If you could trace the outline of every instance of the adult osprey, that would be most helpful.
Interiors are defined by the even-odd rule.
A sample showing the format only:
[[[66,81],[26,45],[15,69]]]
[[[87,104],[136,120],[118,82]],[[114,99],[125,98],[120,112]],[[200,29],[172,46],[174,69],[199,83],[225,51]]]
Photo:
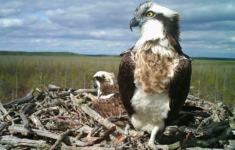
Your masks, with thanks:
[[[158,5],[151,1],[147,1],[136,8],[134,13],[135,17],[130,21],[130,29],[138,26],[142,36],[141,37],[132,48],[126,51],[121,54],[122,58],[119,68],[118,78],[119,92],[124,105],[131,118],[131,121],[135,129],[151,132],[151,136],[148,144],[151,149],[156,149],[156,146],[154,145],[155,137],[158,131],[163,129],[165,125],[165,121],[172,121],[177,115],[184,104],[189,91],[191,75],[191,61],[189,57],[183,53],[179,43],[180,39],[179,37],[180,33],[179,26],[180,17],[177,12]]]
[[[101,116],[105,118],[110,117],[118,117],[122,115],[127,115],[127,114],[120,98],[119,91],[117,87],[116,88],[114,80],[115,78],[114,73],[112,73],[104,71],[100,71],[96,73],[93,78],[94,84],[94,88],[97,88],[98,86],[98,92],[97,97],[87,94],[85,94],[85,97],[87,97],[91,99],[92,101],[92,105],[94,110],[100,114]],[[126,124],[122,124],[122,121],[118,121],[114,124],[118,125],[122,125],[124,126]]]

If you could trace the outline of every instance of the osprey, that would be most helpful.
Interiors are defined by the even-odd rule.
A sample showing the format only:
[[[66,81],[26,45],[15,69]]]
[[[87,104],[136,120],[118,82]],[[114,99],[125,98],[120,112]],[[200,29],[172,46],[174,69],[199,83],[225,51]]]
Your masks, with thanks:
[[[97,97],[95,97],[91,95],[85,94],[85,97],[87,97],[91,99],[92,101],[92,105],[94,110],[100,114],[101,116],[105,118],[110,117],[117,117],[123,115],[127,115],[119,95],[119,91],[117,87],[116,88],[114,80],[115,78],[114,73],[107,72],[103,71],[100,71],[96,73],[93,78],[94,84],[94,88],[97,88],[98,86],[98,93]],[[118,125],[122,122],[117,122],[116,125]]]
[[[142,36],[140,38],[132,48],[126,51],[121,54],[122,58],[119,68],[118,76],[119,92],[123,103],[131,119],[131,121],[135,129],[151,132],[151,136],[148,145],[151,149],[156,149],[156,146],[154,145],[155,137],[159,130],[164,129],[165,123],[173,120],[177,115],[183,106],[189,91],[191,76],[191,59],[183,53],[179,43],[180,39],[180,29],[179,25],[180,17],[177,12],[158,5],[152,1],[147,1],[136,8],[134,13],[135,17],[130,22],[130,28],[132,31],[132,27],[139,27]]]

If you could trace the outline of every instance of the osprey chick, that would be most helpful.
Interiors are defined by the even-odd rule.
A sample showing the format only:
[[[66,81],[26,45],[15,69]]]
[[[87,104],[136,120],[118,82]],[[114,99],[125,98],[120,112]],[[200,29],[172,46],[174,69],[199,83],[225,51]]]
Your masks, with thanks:
[[[151,1],[147,1],[136,8],[134,13],[135,17],[130,21],[130,28],[132,31],[132,27],[139,27],[142,36],[131,49],[121,54],[122,58],[119,68],[118,78],[119,90],[122,101],[131,118],[131,121],[135,129],[151,132],[151,136],[148,144],[151,149],[156,149],[156,146],[154,145],[155,137],[159,130],[164,129],[165,123],[173,120],[177,115],[184,104],[189,91],[191,75],[191,61],[189,57],[182,52],[179,42],[180,38],[179,37],[180,33],[179,26],[180,17],[177,12],[158,5]]]
[[[100,71],[96,73],[93,78],[94,84],[94,88],[98,88],[98,93],[97,98],[92,98],[92,103],[93,109],[99,113],[99,114],[105,118],[110,117],[116,117],[121,115],[121,114],[125,115],[126,112],[123,105],[121,100],[120,97],[118,88],[115,86],[115,82],[114,81],[115,77],[114,73],[112,73],[104,71]]]

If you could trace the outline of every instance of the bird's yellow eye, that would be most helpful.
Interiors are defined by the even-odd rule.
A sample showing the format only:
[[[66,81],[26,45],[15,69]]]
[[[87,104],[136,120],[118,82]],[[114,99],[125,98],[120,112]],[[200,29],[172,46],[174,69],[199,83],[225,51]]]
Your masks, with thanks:
[[[153,16],[153,12],[149,12],[145,15],[148,17],[152,17]]]

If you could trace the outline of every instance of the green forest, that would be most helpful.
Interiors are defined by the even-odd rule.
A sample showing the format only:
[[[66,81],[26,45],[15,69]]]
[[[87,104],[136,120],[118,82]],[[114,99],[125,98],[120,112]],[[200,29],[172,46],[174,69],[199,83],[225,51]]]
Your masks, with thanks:
[[[121,58],[120,57],[108,56],[106,57],[102,56],[98,57],[86,56],[70,53],[66,53],[54,55],[50,53],[46,54],[13,54],[0,54],[0,102],[5,103],[26,96],[30,90],[37,88],[41,89],[41,85],[45,86],[52,84],[65,88],[71,88],[75,89],[86,88],[92,88],[93,83],[92,78],[95,73],[102,70],[105,71],[114,72],[116,76]],[[234,79],[235,71],[235,60],[210,60],[194,59],[192,67],[193,68],[190,94],[199,96],[204,99],[211,101],[219,101],[229,105],[233,104],[235,100],[235,77]]]

